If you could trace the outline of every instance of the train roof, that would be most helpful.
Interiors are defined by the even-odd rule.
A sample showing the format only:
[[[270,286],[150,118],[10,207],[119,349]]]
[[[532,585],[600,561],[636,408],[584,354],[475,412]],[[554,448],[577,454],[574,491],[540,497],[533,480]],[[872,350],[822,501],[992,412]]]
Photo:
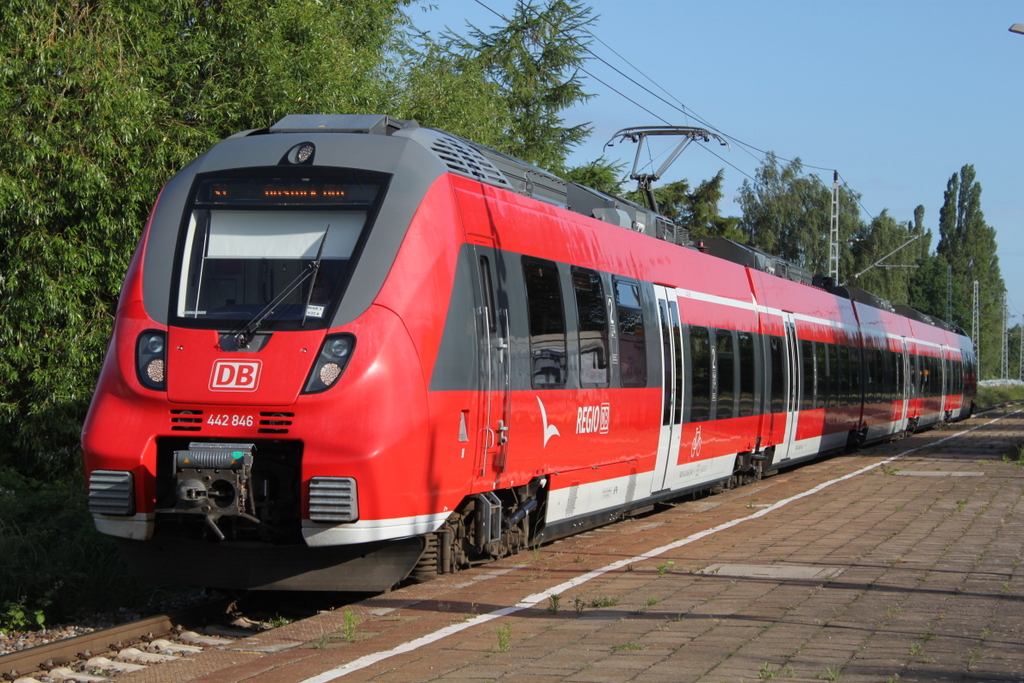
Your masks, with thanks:
[[[648,208],[635,203],[558,177],[534,165],[491,148],[442,130],[422,127],[416,121],[396,119],[385,115],[288,115],[267,129],[246,131],[238,135],[286,133],[355,133],[409,137],[431,150],[451,173],[468,177],[481,182],[509,189],[523,195],[638,232],[686,247],[691,247],[688,231]]]
[[[244,131],[230,137],[282,133],[346,133],[408,137],[428,148],[450,172],[514,191],[520,194],[615,225],[688,248],[695,248],[710,255],[785,279],[823,289],[837,296],[966,336],[962,328],[903,305],[895,305],[865,290],[850,285],[838,286],[831,280],[764,251],[720,237],[706,238],[693,245],[687,230],[647,207],[558,177],[534,165],[494,149],[439,129],[422,127],[414,120],[403,120],[385,115],[314,115],[296,114],[286,116],[266,129]]]

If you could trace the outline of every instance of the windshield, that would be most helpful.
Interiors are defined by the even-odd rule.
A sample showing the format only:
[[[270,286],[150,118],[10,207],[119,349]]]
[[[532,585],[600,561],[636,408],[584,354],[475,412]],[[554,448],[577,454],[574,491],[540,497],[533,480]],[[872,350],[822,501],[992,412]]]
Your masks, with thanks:
[[[363,235],[378,208],[389,176],[381,174],[340,169],[312,174],[312,169],[303,169],[301,175],[280,175],[280,169],[271,169],[267,175],[259,176],[203,179],[197,185],[187,216],[174,313],[179,323],[191,326],[239,326],[265,314],[265,328],[325,327],[346,282]]]

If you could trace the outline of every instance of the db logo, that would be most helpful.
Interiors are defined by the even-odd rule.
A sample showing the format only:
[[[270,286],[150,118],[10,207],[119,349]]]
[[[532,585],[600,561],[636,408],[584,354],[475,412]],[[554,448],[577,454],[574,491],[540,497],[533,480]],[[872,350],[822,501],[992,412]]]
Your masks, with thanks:
[[[250,361],[218,360],[214,362],[209,387],[211,391],[233,391],[252,392],[257,389],[262,362],[258,360]]]

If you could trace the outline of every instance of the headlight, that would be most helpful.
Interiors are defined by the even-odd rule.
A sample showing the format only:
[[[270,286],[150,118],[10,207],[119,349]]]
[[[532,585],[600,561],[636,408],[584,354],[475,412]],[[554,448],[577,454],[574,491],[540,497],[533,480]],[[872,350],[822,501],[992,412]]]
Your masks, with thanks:
[[[147,330],[139,335],[136,350],[136,366],[138,379],[143,386],[151,389],[163,391],[166,387],[166,335],[165,331]]]
[[[350,334],[327,335],[323,343],[318,357],[307,380],[303,393],[316,393],[324,391],[331,387],[342,374],[353,352],[356,338]]]

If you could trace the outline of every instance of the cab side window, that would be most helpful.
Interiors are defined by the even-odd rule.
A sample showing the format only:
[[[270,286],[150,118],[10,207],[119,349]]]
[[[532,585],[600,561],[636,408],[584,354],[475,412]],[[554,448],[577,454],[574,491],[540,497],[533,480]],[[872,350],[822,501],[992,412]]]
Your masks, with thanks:
[[[620,369],[622,386],[647,386],[647,376],[646,342],[639,286],[636,282],[625,280],[615,279],[614,284],[619,343]]]
[[[580,372],[580,383],[584,386],[607,386],[609,378],[609,356],[607,311],[601,278],[596,272],[579,268],[572,268],[572,277],[579,325],[578,329]]]
[[[557,265],[553,262],[530,258],[523,258],[523,269],[527,295],[530,330],[530,350],[532,385],[536,388],[551,388],[564,386],[566,381],[566,333],[562,297]]]

